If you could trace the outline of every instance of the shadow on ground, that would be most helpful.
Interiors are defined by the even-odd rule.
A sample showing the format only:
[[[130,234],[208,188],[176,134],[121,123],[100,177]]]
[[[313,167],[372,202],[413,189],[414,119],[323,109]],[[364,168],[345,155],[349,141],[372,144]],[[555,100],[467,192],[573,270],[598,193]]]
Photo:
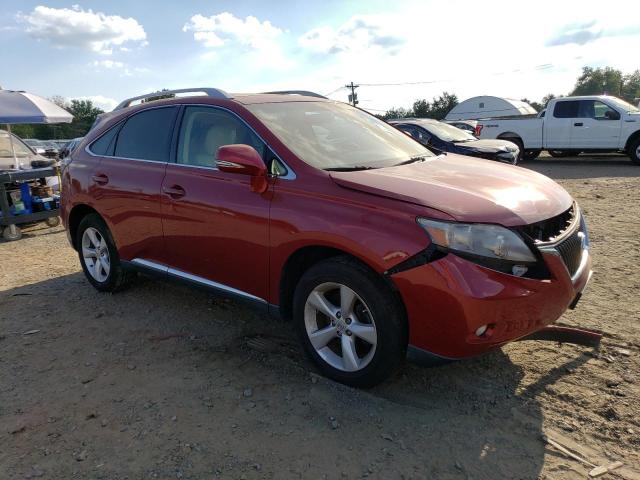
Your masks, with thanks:
[[[79,273],[0,292],[0,469],[13,479],[44,471],[48,478],[340,478],[537,479],[543,466],[542,415],[535,397],[541,382],[521,398],[515,393],[524,373],[501,350],[477,359],[427,370],[408,364],[396,378],[370,391],[354,390],[318,377],[303,357],[289,323],[272,320],[248,308],[178,285],[142,278],[129,290],[116,295],[96,293]],[[555,367],[544,382],[554,382],[567,366]]]
[[[606,177],[618,177],[623,178],[640,176],[640,167],[632,162],[627,156],[617,155],[590,156],[582,155],[577,157],[563,158],[555,158],[548,156],[541,157],[532,161],[525,161],[518,164],[521,166],[536,171],[556,180],[573,179],[594,179]]]

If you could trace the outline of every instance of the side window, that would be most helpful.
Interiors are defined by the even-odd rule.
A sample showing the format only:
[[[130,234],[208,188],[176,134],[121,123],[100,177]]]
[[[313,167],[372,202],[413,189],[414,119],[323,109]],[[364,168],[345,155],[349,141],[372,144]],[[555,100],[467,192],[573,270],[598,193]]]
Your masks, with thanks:
[[[599,101],[594,101],[594,106],[593,110],[594,114],[594,118],[597,120],[620,120],[620,114],[615,110],[610,107],[604,103]]]
[[[407,125],[399,125],[398,128],[405,133],[408,134],[415,139],[418,140],[418,135],[417,131],[414,127]]]
[[[177,109],[176,107],[164,107],[145,110],[130,117],[122,127],[117,137],[114,156],[119,157],[164,162],[168,162],[170,154],[170,148],[173,130],[173,126]]]
[[[577,118],[580,101],[558,101],[555,105],[553,115],[556,118]]]
[[[428,132],[427,131],[420,128],[416,129],[418,137],[417,136],[418,140],[424,144],[428,144],[430,142],[431,138],[432,135]]]
[[[115,143],[115,139],[119,130],[123,123],[118,123],[109,130],[90,145],[89,150],[96,155],[103,156],[113,156],[114,149]],[[70,153],[75,145],[72,146],[70,142],[68,149]]]
[[[178,145],[177,164],[216,168],[215,157],[219,147],[232,144],[246,144],[255,148],[263,159],[265,155],[265,145],[240,119],[226,111],[211,107],[189,106],[185,110],[179,137]]]

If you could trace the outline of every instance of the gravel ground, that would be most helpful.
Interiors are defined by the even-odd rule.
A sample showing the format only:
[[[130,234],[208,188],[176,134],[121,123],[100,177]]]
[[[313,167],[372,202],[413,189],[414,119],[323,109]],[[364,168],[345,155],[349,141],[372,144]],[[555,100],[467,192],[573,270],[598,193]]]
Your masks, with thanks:
[[[640,252],[639,170],[623,157],[608,156],[588,159],[542,159],[524,164],[557,179],[579,201],[587,215],[591,233],[595,275],[577,309],[564,315],[558,322],[605,331],[600,351],[585,347],[533,341],[513,344],[483,357],[429,370],[408,364],[397,377],[374,389],[360,392],[318,377],[299,351],[290,324],[271,320],[245,307],[181,285],[142,278],[130,290],[114,295],[96,293],[86,281],[61,228],[31,227],[20,242],[0,243],[0,478],[181,479],[395,478],[404,479],[584,479],[591,467],[620,460],[624,466],[600,478],[640,478],[640,354],[640,303],[638,299]]]

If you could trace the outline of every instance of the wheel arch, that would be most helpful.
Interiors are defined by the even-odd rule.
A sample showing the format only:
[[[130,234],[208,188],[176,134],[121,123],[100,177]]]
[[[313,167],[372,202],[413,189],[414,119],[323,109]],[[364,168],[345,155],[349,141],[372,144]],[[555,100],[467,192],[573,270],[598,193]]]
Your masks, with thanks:
[[[280,316],[285,319],[290,320],[292,317],[292,311],[295,289],[300,279],[305,272],[314,265],[321,261],[331,258],[338,257],[344,257],[356,262],[379,277],[389,288],[401,307],[406,319],[406,311],[400,295],[395,285],[386,275],[382,275],[366,261],[347,251],[336,247],[323,245],[306,245],[292,252],[284,263],[281,270],[278,293]]]
[[[638,130],[629,135],[629,136],[626,142],[625,147],[625,151],[627,151],[627,153],[629,149],[633,143],[634,142],[640,138],[640,130]]]
[[[92,207],[86,204],[79,204],[74,206],[70,212],[68,217],[67,226],[73,248],[76,250],[78,249],[76,242],[77,232],[79,225],[83,218],[90,214],[96,214],[102,218],[102,216]]]
[[[525,144],[524,143],[520,135],[514,132],[508,131],[507,132],[503,132],[499,134],[496,138],[498,139],[507,140],[518,140],[523,145]]]

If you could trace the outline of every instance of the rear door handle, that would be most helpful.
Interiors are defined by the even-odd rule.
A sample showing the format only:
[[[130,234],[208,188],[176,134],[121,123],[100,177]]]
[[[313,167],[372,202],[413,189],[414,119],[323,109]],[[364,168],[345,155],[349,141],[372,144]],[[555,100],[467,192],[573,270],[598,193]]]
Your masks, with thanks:
[[[97,184],[101,185],[105,185],[108,183],[109,179],[107,175],[103,174],[97,174],[92,176],[92,180]]]
[[[578,127],[579,126],[583,126],[583,122],[576,122],[578,123],[574,123],[574,126]]]
[[[186,193],[186,192],[183,187],[182,187],[178,185],[174,185],[171,187],[163,187],[163,192],[171,197],[175,199],[183,197]]]

